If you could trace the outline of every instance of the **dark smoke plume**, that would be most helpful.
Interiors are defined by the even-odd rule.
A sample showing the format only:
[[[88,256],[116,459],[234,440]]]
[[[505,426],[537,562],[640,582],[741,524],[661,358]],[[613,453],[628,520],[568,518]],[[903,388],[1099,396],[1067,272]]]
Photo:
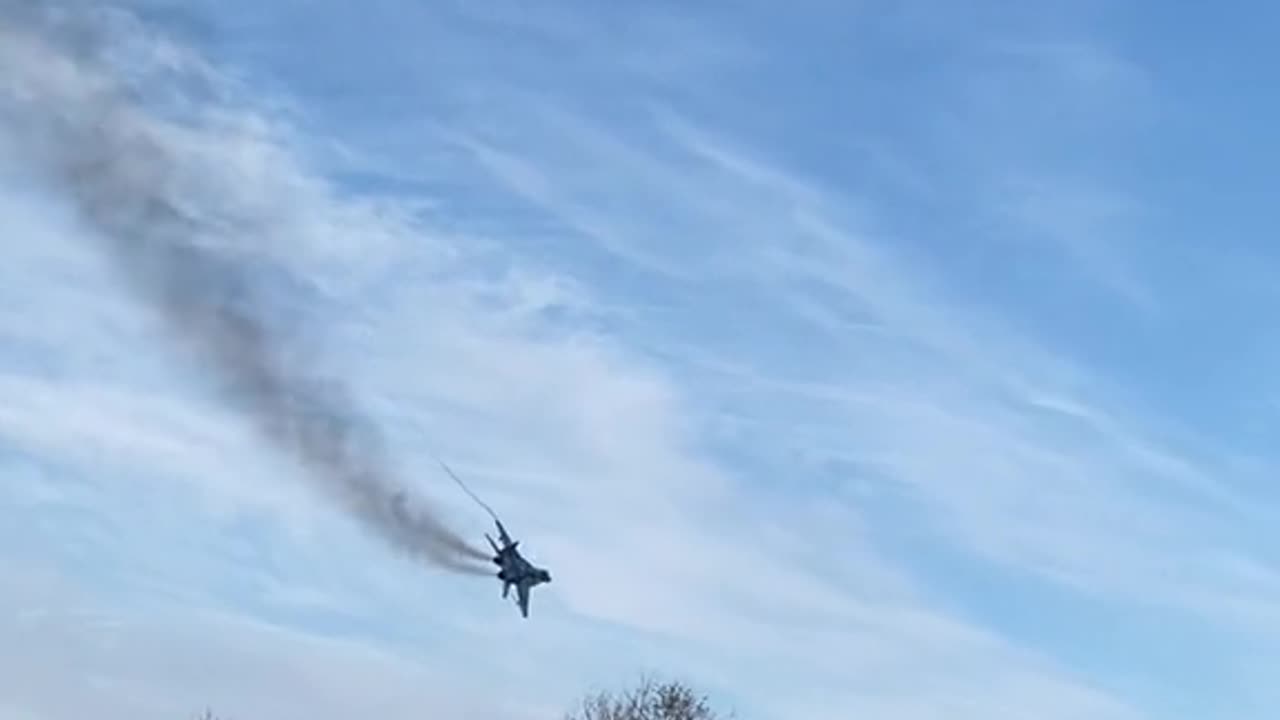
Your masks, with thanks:
[[[482,564],[489,557],[457,535],[421,503],[410,505],[404,484],[393,474],[386,450],[341,383],[309,372],[300,358],[289,358],[289,345],[269,325],[252,272],[264,260],[254,251],[267,246],[279,228],[211,191],[204,175],[216,169],[195,164],[181,140],[184,129],[145,112],[137,98],[151,89],[132,87],[103,58],[112,38],[110,23],[89,23],[87,4],[66,5],[60,19],[52,1],[38,4],[0,0],[0,125],[36,174],[72,203],[125,283],[159,312],[175,341],[205,364],[220,387],[266,439],[301,463],[306,477],[369,528],[401,550],[444,568],[465,573],[490,574]],[[232,461],[225,471],[237,472]]]

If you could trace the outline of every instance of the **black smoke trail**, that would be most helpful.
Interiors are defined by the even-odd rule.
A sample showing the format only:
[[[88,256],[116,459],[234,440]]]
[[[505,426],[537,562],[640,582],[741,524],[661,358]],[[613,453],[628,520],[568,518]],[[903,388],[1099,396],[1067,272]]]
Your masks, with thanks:
[[[397,478],[380,438],[341,382],[320,376],[291,355],[288,341],[270,327],[254,278],[255,248],[266,246],[281,228],[219,195],[205,176],[217,168],[194,161],[189,150],[192,128],[149,114],[138,98],[153,89],[133,87],[102,56],[111,43],[112,24],[91,21],[87,4],[24,3],[0,0],[0,126],[34,173],[72,203],[127,286],[159,312],[176,343],[194,354],[262,436],[301,463],[306,478],[370,529],[401,550],[443,568],[466,573],[489,574],[482,564],[489,557],[457,535],[423,502],[410,503],[406,485]],[[230,461],[225,472],[238,471]]]

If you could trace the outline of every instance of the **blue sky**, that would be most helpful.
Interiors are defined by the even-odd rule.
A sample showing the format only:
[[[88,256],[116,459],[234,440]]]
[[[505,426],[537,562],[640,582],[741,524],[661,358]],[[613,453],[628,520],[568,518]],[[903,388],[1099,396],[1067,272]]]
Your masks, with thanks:
[[[784,718],[1262,718],[1280,702],[1270,669],[1280,660],[1275,476],[1277,248],[1267,238],[1276,109],[1265,90],[1275,7],[1121,2],[593,3],[579,2],[148,2],[104,35],[127,81],[148,91],[136,117],[205,189],[190,201],[261,219],[242,239],[285,279],[314,363],[347,379],[389,438],[400,470],[471,537],[488,521],[431,463],[435,451],[470,478],[556,580],[536,593],[526,622],[487,579],[455,576],[403,560],[311,491],[290,462],[262,443],[106,271],[66,199],[21,160],[34,128],[56,116],[78,124],[109,67],[74,57],[0,3],[0,214],[6,226],[0,281],[0,526],[0,645],[0,716],[20,718],[172,719],[211,705],[233,718],[556,718],[586,690],[624,685],[646,670],[685,677],[746,720]]]

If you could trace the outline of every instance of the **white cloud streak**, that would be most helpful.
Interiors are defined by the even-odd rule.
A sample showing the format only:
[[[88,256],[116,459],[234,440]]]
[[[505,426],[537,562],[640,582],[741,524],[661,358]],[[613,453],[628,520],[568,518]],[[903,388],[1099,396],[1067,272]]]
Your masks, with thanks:
[[[592,680],[618,680],[642,663],[680,670],[734,697],[744,718],[884,716],[913,720],[1013,717],[1127,719],[1151,716],[1123,690],[950,607],[945,583],[911,548],[948,548],[987,572],[989,562],[1026,582],[1042,577],[1100,602],[1188,611],[1202,621],[1274,628],[1275,570],[1234,533],[1240,490],[1202,463],[1163,445],[1105,401],[1103,382],[956,301],[917,256],[906,257],[876,229],[873,204],[784,169],[672,110],[652,122],[661,143],[639,150],[630,126],[612,126],[522,94],[497,96],[517,123],[461,128],[422,141],[467,148],[493,184],[574,230],[571,249],[535,259],[516,228],[469,235],[462,216],[434,220],[390,199],[358,200],[328,186],[293,154],[308,143],[260,120],[249,110],[220,108],[228,122],[186,138],[206,156],[228,203],[271,206],[282,259],[323,301],[322,362],[349,374],[385,424],[405,468],[428,468],[423,439],[478,481],[557,582],[534,593],[534,619],[523,624],[495,599],[496,587],[437,577],[387,559],[324,509],[268,480],[280,463],[254,445],[223,410],[185,386],[191,374],[151,355],[156,335],[87,258],[81,231],[59,217],[58,201],[6,187],[0,198],[34,242],[10,248],[0,286],[23,310],[0,315],[0,334],[14,352],[0,356],[0,448],[49,466],[33,486],[0,486],[4,506],[31,508],[80,501],[103,518],[105,547],[136,553],[141,571],[112,578],[60,579],[12,596],[0,639],[40,649],[8,676],[10,705],[42,717],[165,718],[223,696],[238,718],[281,715],[406,717],[432,707],[457,716],[550,718]],[[299,620],[284,631],[264,625],[262,606],[328,609],[368,624],[340,642]],[[223,536],[266,509],[288,528],[260,544]],[[158,615],[109,604],[97,583],[126,586]],[[471,509],[423,473],[420,483],[460,517]],[[65,615],[67,605],[96,607],[109,623],[91,628]],[[131,504],[152,513],[185,513],[153,527],[130,511]],[[19,565],[7,579],[28,589],[41,574]],[[38,535],[42,555],[67,538],[55,528]],[[619,273],[643,268],[647,282],[618,285]],[[219,680],[198,679],[195,667],[217,668]],[[404,633],[423,643],[411,651],[393,638]],[[222,508],[192,503],[186,487]]]

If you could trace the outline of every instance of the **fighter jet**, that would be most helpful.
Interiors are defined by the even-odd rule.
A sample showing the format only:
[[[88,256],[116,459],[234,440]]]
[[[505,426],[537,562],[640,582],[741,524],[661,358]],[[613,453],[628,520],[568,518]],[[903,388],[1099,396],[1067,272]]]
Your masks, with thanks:
[[[486,532],[485,536],[496,553],[492,560],[500,569],[496,576],[503,581],[502,595],[504,599],[508,597],[511,586],[515,584],[517,592],[517,602],[523,617],[527,619],[530,588],[540,584],[551,582],[551,576],[546,570],[534,566],[521,556],[518,550],[519,541],[512,541],[501,522],[495,519],[502,545],[501,549]]]

